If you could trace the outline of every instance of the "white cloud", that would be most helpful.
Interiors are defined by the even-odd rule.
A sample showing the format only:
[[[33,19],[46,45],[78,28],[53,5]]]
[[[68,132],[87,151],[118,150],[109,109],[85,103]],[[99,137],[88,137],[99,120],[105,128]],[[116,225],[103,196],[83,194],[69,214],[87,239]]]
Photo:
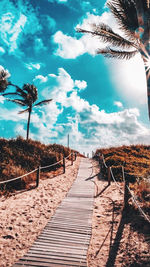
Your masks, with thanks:
[[[124,107],[123,106],[123,104],[119,101],[114,101],[114,105],[120,108]]]
[[[69,132],[70,136],[70,145],[76,149],[82,151],[89,152],[89,149],[93,150],[99,147],[117,146],[119,145],[137,143],[149,143],[149,138],[150,130],[139,122],[139,110],[136,108],[124,109],[120,112],[108,113],[104,110],[102,110],[96,105],[92,105],[80,96],[80,87],[75,86],[80,84],[84,81],[73,80],[69,74],[62,67],[58,71],[58,75],[54,74],[49,74],[45,77],[46,81],[45,83],[40,83],[44,90],[43,93],[44,97],[53,98],[53,102],[47,107],[41,109],[42,115],[39,122],[33,124],[39,127],[40,137],[44,142],[50,138],[56,142],[58,142],[67,145],[67,141],[66,137]],[[122,103],[116,100],[115,105],[123,108]],[[59,118],[63,119],[63,123],[59,124]]]
[[[82,55],[84,52],[84,47],[83,43],[79,40],[78,40],[74,37],[68,36],[64,34],[60,31],[59,31],[57,32],[56,32],[53,38],[54,42],[58,44],[58,48],[55,53],[57,55],[63,58],[70,59],[70,58],[73,59],[80,55]]]
[[[25,67],[30,70],[36,70],[34,69],[39,70],[41,67],[41,63],[27,63],[26,62]]]
[[[63,58],[70,59],[74,59],[79,56],[83,55],[84,53],[88,53],[92,55],[95,55],[97,49],[103,46],[102,45],[101,43],[100,43],[98,38],[93,38],[92,36],[88,35],[84,35],[80,38],[72,37],[64,34],[63,32],[59,31],[55,33],[54,37],[53,35],[53,40],[58,46],[58,47],[55,52],[55,55],[59,56]]]
[[[146,80],[144,66],[143,62],[139,53],[136,56],[129,60],[106,59],[105,61],[108,67],[110,74],[110,78],[116,89],[123,98],[130,104],[135,105],[133,104],[140,105],[145,105],[147,102],[147,97]],[[59,31],[54,36],[54,42],[58,44],[58,48],[55,52],[55,55],[68,59],[74,59],[79,56],[83,55],[84,53],[88,53],[95,56],[96,49],[104,47],[107,45],[95,37],[93,37],[89,34],[85,34],[81,36],[77,33],[78,38],[69,36]],[[82,28],[90,31],[92,23],[99,24],[101,21],[111,26],[116,33],[122,34],[122,33],[115,19],[110,12],[105,12],[100,16],[87,13],[85,18],[82,19],[81,23],[76,26],[76,28]]]
[[[45,143],[54,142],[60,143],[67,146],[67,134],[70,134],[70,146],[81,151],[90,152],[89,149],[93,150],[100,147],[116,146],[126,144],[145,143],[149,143],[150,128],[149,129],[139,121],[139,111],[137,108],[123,109],[119,112],[108,113],[104,110],[102,110],[96,105],[92,105],[86,100],[81,97],[81,87],[86,85],[82,82],[84,81],[73,80],[69,73],[62,68],[58,68],[58,74],[49,74],[46,76],[39,75],[35,77],[35,81],[45,81],[39,83],[39,90],[44,92],[43,93],[44,98],[52,98],[53,100],[50,104],[36,109],[35,107],[31,117],[31,124],[34,128],[34,134],[32,131],[32,126],[30,135],[32,138],[37,139]],[[12,121],[17,122],[16,133],[25,134],[27,119],[28,114],[18,115],[19,108],[9,110],[5,107],[0,109],[0,120]],[[120,102],[116,101],[117,105],[121,106]],[[80,85],[77,88],[76,84]]]
[[[79,56],[83,55],[84,53],[88,53],[92,55],[95,55],[98,48],[102,48],[106,46],[101,42],[100,42],[99,38],[91,36],[90,34],[85,34],[80,37],[79,38],[80,34],[79,33],[77,34],[78,38],[66,35],[62,32],[58,30],[53,37],[53,41],[57,44],[58,44],[58,47],[55,52],[55,55],[68,59],[74,59]],[[86,29],[87,30],[91,30],[91,25],[95,23],[95,24],[99,24],[101,22],[107,22],[112,19],[111,15],[109,13],[105,12],[102,16],[95,15],[88,13],[87,13],[85,18],[83,19],[81,23],[76,26],[76,30],[78,28]]]
[[[85,81],[75,80],[75,86],[76,86],[81,90],[85,89],[87,86],[87,82]]]
[[[36,77],[32,80],[34,81],[38,81],[42,83],[44,83],[48,81],[48,77],[44,77],[43,75],[39,75],[35,76]]]

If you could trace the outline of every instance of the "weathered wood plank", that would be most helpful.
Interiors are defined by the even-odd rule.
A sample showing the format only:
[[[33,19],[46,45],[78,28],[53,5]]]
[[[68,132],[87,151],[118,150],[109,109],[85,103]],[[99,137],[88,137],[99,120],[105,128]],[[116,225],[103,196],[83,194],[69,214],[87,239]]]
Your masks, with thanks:
[[[13,267],[25,266],[50,267],[56,266],[55,267],[69,266],[68,267],[78,266],[83,267],[87,266],[86,260],[86,256],[91,233],[91,223],[93,202],[94,188],[94,184],[85,180],[90,177],[91,171],[91,164],[89,159],[82,159],[78,173],[77,178],[69,192],[66,197],[58,208],[53,216],[29,250],[27,254],[22,257]]]

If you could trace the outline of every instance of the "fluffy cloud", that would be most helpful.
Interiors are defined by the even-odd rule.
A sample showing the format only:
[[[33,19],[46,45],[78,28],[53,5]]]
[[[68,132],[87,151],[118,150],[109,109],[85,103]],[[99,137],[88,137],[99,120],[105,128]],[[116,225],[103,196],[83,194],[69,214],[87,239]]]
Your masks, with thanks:
[[[103,46],[100,43],[98,38],[92,38],[92,36],[87,35],[83,35],[81,38],[77,39],[76,37],[72,37],[64,34],[63,32],[59,31],[55,33],[55,35],[53,36],[53,40],[58,46],[58,47],[55,52],[55,55],[59,56],[66,59],[74,59],[79,56],[83,55],[84,53],[88,53],[92,55],[95,55],[97,49]]]
[[[119,101],[114,101],[114,105],[120,108],[124,107],[123,106],[123,104]]]
[[[36,70],[34,69],[39,70],[41,67],[41,63],[27,63],[26,62],[25,67],[30,70]]]
[[[48,78],[43,76],[44,75],[39,75],[35,76],[36,77],[32,80],[35,82],[39,81],[40,83],[44,83],[48,81]]]
[[[123,98],[131,104],[141,105],[145,105],[147,102],[147,97],[146,80],[144,66],[143,62],[139,53],[131,59],[129,60],[106,59],[105,61],[110,74],[110,78],[116,89]],[[84,53],[88,53],[95,56],[96,49],[101,48],[107,46],[97,38],[93,37],[89,34],[85,34],[81,36],[76,34],[77,37],[73,37],[66,35],[59,30],[54,36],[54,41],[58,46],[55,52],[55,55],[68,59],[74,59],[79,56],[83,55]],[[109,25],[113,28],[116,33],[122,34],[116,21],[110,12],[105,12],[100,16],[96,15],[87,13],[85,17],[80,21],[82,22],[75,27],[78,28],[82,28],[90,31],[92,24],[99,24],[101,21]]]
[[[139,111],[137,108],[123,109],[119,112],[108,113],[104,110],[102,110],[96,105],[92,105],[80,95],[82,87],[86,88],[86,81],[73,80],[69,73],[62,68],[58,68],[58,74],[49,74],[45,77],[41,75],[36,76],[34,80],[35,84],[37,83],[39,90],[45,98],[51,98],[54,100],[48,105],[35,108],[31,117],[31,137],[46,143],[55,142],[67,145],[67,135],[70,135],[70,146],[83,152],[89,152],[90,148],[92,151],[98,147],[116,146],[126,144],[149,143],[150,130],[144,125],[139,122]],[[18,122],[14,132],[21,133],[25,136],[26,132],[27,114],[25,113],[21,115],[18,114],[18,108],[9,110],[0,102],[0,120]],[[121,103],[116,101],[116,105],[121,107]],[[40,100],[44,99],[40,95]]]
[[[44,81],[38,85],[44,87],[43,93],[44,97],[48,96],[54,100],[49,106],[45,107],[45,111],[43,111],[43,117],[37,125],[44,124],[44,126],[40,127],[40,137],[44,136],[44,142],[49,137],[66,145],[67,143],[66,137],[69,132],[70,135],[70,142],[71,146],[83,152],[84,151],[88,152],[90,148],[92,151],[98,147],[118,146],[123,144],[142,143],[149,143],[149,138],[150,130],[139,122],[139,111],[137,108],[125,109],[119,112],[108,113],[104,110],[102,110],[96,105],[92,105],[80,96],[81,84],[85,84],[83,81],[73,80],[69,74],[64,69],[60,68],[58,71],[58,75],[54,74],[49,74],[45,77],[39,77],[39,80]],[[123,107],[121,102],[116,101],[114,104],[119,107]],[[59,122],[63,119],[63,123]]]
[[[68,59],[74,59],[79,56],[83,55],[84,53],[88,53],[92,55],[95,55],[98,48],[102,48],[106,46],[96,37],[92,37],[91,35],[87,34],[83,35],[79,38],[80,34],[78,32],[78,37],[73,37],[66,35],[62,32],[58,30],[53,37],[53,41],[58,45],[58,47],[55,52],[55,55]],[[110,18],[109,13],[105,12],[102,16],[99,16],[88,13],[86,14],[86,18],[83,19],[81,23],[76,26],[76,29],[81,28],[88,30],[91,30],[91,25],[94,24],[98,24],[101,22],[105,22],[107,23]]]
[[[75,80],[75,85],[81,90],[85,89],[87,86],[87,82],[85,81]]]

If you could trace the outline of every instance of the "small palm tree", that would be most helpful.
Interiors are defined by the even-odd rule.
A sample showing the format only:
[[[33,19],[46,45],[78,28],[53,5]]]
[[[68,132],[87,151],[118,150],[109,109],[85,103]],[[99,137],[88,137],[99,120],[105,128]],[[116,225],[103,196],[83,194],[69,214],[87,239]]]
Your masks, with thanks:
[[[98,36],[102,41],[109,45],[104,49],[98,49],[96,54],[102,54],[107,57],[123,59],[129,59],[135,55],[136,53],[140,53],[144,63],[147,82],[148,105],[149,115],[150,119],[150,0],[111,0],[107,2],[107,5],[115,17],[121,30],[124,35],[122,36],[116,33],[107,25],[103,23],[96,25],[97,24],[91,25],[93,30],[80,29],[79,27],[76,31],[83,33],[89,33],[94,36]]]
[[[27,134],[26,138],[28,141],[29,135],[30,122],[32,110],[34,107],[50,103],[52,100],[53,99],[49,99],[41,101],[37,103],[35,103],[38,98],[38,93],[37,88],[33,85],[27,83],[26,85],[25,83],[22,89],[15,85],[11,84],[12,85],[16,87],[16,92],[12,93],[2,94],[5,96],[14,96],[16,95],[20,98],[12,99],[7,99],[7,100],[15,103],[19,105],[19,106],[28,107],[24,110],[19,112],[19,114],[21,114],[27,112],[28,112],[27,130]]]
[[[10,83],[9,81],[8,83],[8,77],[9,79],[10,75],[7,69],[6,71],[3,67],[0,71],[0,93],[3,93],[7,88]]]

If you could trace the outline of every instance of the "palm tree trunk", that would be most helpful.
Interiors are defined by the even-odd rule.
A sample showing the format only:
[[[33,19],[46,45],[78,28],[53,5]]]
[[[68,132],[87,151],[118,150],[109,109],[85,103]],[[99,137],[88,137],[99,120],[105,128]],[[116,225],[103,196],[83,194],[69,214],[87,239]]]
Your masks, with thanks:
[[[30,122],[31,117],[32,107],[30,107],[29,110],[28,118],[27,127],[27,135],[26,140],[30,139],[29,138],[29,134]]]
[[[149,35],[148,33],[147,40],[147,41],[143,43],[145,44],[141,44],[141,48],[140,51],[142,58],[144,62],[145,70],[147,85],[147,90],[148,106],[148,110],[149,120],[150,118],[150,52],[149,39]]]

